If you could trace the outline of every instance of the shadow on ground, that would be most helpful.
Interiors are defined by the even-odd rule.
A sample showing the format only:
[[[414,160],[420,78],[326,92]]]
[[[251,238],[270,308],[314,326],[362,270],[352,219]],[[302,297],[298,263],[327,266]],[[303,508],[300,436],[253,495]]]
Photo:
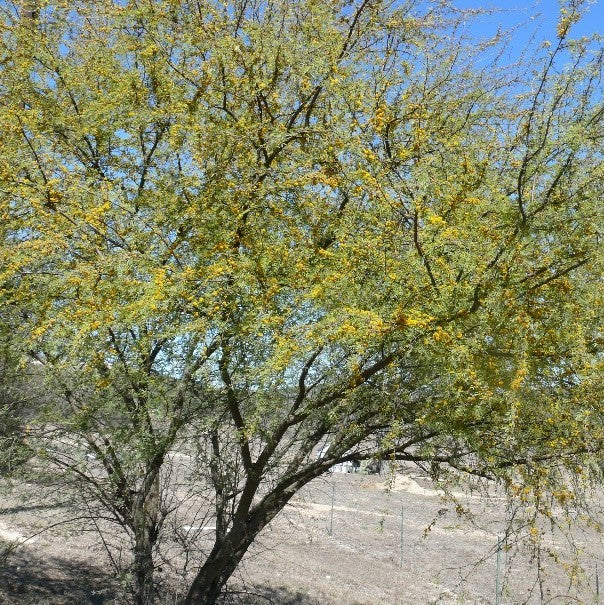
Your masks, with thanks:
[[[285,587],[263,586],[252,586],[241,592],[235,591],[228,594],[220,601],[221,605],[332,605],[324,599],[318,600],[300,591],[293,591]]]
[[[18,514],[16,513],[31,512],[41,510],[46,511],[64,508],[65,503],[61,502],[60,503],[48,504],[49,503],[31,504],[21,504],[16,506],[10,507],[3,507],[1,511],[3,515]]]
[[[116,582],[107,571],[93,565],[49,556],[45,557],[40,553],[32,553],[22,549],[15,552],[4,562],[0,564],[0,605],[115,605],[127,602],[118,596],[120,591]],[[263,586],[249,586],[242,590],[232,590],[220,601],[221,605],[331,605],[323,599],[318,600],[298,591],[293,591],[285,587]],[[160,597],[157,605],[174,604],[173,596],[164,600]]]
[[[116,596],[116,586],[114,581],[102,570],[97,567],[54,557],[43,557],[39,554],[34,555],[22,549],[12,554],[0,567],[0,605],[107,605],[113,602]]]

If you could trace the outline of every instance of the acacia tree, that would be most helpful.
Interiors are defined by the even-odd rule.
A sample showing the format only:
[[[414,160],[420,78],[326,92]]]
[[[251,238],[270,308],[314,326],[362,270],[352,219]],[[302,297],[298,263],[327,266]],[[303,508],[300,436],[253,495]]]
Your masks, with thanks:
[[[209,497],[216,528],[213,548],[199,561],[184,604],[213,603],[257,535],[302,487],[337,462],[378,456],[441,465],[504,480],[511,491],[568,498],[567,477],[587,470],[602,446],[601,261],[596,252],[602,236],[602,48],[598,39],[573,41],[568,34],[581,8],[575,2],[561,13],[556,39],[535,52],[529,68],[502,65],[496,40],[479,43],[466,37],[466,19],[445,2],[325,1],[236,2],[145,0],[135,2],[45,0],[32,11],[32,3],[1,3],[0,117],[4,126],[0,156],[1,299],[14,349],[40,366],[57,398],[40,413],[38,451],[81,482],[132,536],[136,603],[153,602],[155,558],[170,508],[162,504],[176,447],[197,456],[197,488]],[[322,458],[312,455],[326,441]]]

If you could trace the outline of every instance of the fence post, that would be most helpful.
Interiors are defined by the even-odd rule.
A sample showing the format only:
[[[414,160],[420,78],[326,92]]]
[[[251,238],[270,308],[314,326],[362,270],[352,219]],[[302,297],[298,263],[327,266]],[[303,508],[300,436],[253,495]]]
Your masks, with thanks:
[[[332,483],[332,492],[331,505],[330,518],[329,535],[332,536],[333,534],[333,519],[334,513],[335,491],[335,483]]]
[[[495,589],[495,604],[500,605],[500,575],[501,553],[501,546],[502,542],[501,538],[498,538],[497,546],[496,561],[496,566]]]
[[[400,566],[402,569],[403,565],[403,549],[404,527],[404,509],[403,505],[401,505],[400,528],[400,541],[399,545],[400,549],[399,555],[400,553]]]

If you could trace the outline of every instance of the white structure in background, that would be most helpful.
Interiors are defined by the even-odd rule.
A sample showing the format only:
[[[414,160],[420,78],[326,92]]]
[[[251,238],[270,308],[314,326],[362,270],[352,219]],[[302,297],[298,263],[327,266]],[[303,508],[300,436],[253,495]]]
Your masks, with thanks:
[[[355,473],[359,471],[360,467],[360,461],[355,460],[338,463],[330,467],[329,472],[346,473]],[[317,460],[322,459],[325,455],[329,447],[329,444],[324,444],[320,449],[317,454]]]
[[[360,467],[360,462],[356,460],[348,461],[340,463],[334,465],[330,468],[330,472],[347,473],[355,473],[359,471]]]

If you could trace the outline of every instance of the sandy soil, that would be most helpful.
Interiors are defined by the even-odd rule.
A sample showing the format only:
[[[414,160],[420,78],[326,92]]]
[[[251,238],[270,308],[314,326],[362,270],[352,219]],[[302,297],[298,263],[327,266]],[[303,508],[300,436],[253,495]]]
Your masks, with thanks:
[[[408,469],[397,476],[331,474],[309,485],[260,536],[231,583],[231,602],[285,605],[343,605],[496,604],[497,544],[506,522],[506,500],[494,490],[486,497],[475,494],[453,493],[458,503],[474,513],[474,523],[455,514],[456,502],[443,499],[427,479]],[[115,578],[106,552],[93,526],[67,522],[75,513],[56,493],[49,503],[42,486],[24,485],[9,493],[5,488],[0,494],[0,541],[18,546],[0,568],[0,605],[108,605],[122,602],[120,584]],[[553,556],[542,555],[541,585],[538,581],[538,561],[525,549],[501,549],[499,556],[499,603],[596,603],[596,566],[604,552],[598,536],[589,532],[576,536],[582,568],[578,576],[580,583],[570,584],[562,559],[570,557],[570,546],[560,533],[547,533],[542,539]],[[175,603],[182,588],[165,567],[157,574],[164,582],[164,603]],[[121,535],[115,535],[108,537],[118,558]],[[199,531],[201,544],[211,539],[211,531]],[[184,531],[196,531],[196,521],[192,516]],[[604,574],[599,583],[604,587]]]

